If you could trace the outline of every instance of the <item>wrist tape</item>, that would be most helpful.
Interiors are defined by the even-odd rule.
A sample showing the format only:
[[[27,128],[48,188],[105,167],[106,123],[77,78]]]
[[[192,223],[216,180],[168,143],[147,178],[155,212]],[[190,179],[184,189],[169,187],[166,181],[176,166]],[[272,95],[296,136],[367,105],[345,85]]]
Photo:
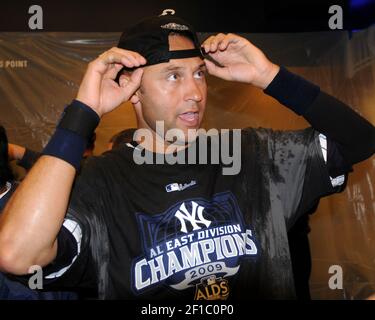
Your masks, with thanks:
[[[76,100],[74,100],[64,111],[55,132],[46,146],[43,151],[43,155],[49,155],[63,160],[69,163],[78,170],[89,138],[91,137],[100,120],[99,116],[90,108],[84,104]]]

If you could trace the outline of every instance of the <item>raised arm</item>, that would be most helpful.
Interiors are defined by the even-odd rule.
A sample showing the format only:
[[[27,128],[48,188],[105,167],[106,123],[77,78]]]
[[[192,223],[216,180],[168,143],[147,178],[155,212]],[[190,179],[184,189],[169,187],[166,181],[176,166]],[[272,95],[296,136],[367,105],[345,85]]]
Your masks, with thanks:
[[[339,150],[346,163],[346,167],[370,157],[375,151],[375,130],[374,126],[342,102],[324,92],[316,85],[289,71],[274,64],[265,56],[263,52],[246,39],[234,34],[220,34],[209,37],[203,44],[206,53],[222,66],[218,66],[206,59],[205,62],[209,73],[222,79],[251,84],[259,88],[299,115],[303,116],[311,125],[315,129],[335,143],[335,147]]]
[[[87,138],[93,131],[98,123],[101,116],[115,108],[123,102],[131,99],[134,93],[139,87],[142,75],[142,68],[137,69],[132,75],[129,81],[119,86],[114,80],[118,72],[124,65],[130,68],[142,65],[147,61],[137,53],[116,48],[112,48],[90,63],[83,79],[76,100],[66,110],[54,134],[39,159],[28,174],[8,203],[0,217],[0,270],[15,274],[27,274],[30,266],[35,265],[45,266],[55,258],[57,251],[57,243],[56,239],[63,222],[67,209],[75,174],[87,143]]]

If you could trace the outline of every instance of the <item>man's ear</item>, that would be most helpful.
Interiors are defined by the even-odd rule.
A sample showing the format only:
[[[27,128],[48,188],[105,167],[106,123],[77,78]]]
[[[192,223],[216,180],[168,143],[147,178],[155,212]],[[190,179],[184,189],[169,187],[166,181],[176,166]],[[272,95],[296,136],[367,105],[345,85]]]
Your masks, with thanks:
[[[137,122],[138,124],[143,121],[144,121],[143,115],[142,104],[139,95],[139,90],[137,90],[137,92],[133,94],[133,95],[130,100],[131,104],[132,103],[134,110],[136,114]]]
[[[119,77],[119,83],[120,87],[126,87],[126,86],[130,80],[132,73],[127,71],[124,71]],[[136,105],[140,103],[139,94],[139,88],[133,95],[130,100],[130,102],[134,105]]]
[[[140,99],[138,95],[138,91],[140,90],[137,90],[131,98],[130,101],[133,105],[140,104]]]
[[[125,87],[130,80],[131,74],[130,72],[122,72],[122,73],[119,78],[119,84],[121,87]]]
[[[118,80],[118,82],[121,87],[125,87],[129,82],[131,78],[132,74],[132,72],[128,71],[123,71],[119,77]],[[140,88],[138,88],[138,90],[133,94],[138,96],[140,93]]]

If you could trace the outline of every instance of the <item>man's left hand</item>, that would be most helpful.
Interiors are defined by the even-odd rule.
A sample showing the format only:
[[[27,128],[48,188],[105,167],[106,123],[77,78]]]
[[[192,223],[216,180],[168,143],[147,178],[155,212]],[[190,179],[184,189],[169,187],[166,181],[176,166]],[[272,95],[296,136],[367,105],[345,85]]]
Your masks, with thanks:
[[[251,42],[244,38],[234,34],[224,34],[220,33],[216,35],[209,37],[202,45],[206,52],[223,67],[217,66],[212,62],[206,59],[205,62],[209,74],[230,81],[236,81],[251,84],[262,89],[266,88],[279,71],[279,67],[268,60],[268,59],[261,50],[254,46]]]

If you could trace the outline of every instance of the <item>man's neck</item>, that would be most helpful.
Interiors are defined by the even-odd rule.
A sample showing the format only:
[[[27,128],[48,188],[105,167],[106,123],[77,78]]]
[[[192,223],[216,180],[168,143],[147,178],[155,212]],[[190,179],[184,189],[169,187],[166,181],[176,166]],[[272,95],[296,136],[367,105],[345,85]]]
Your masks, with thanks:
[[[142,128],[137,128],[140,129],[145,129],[152,133],[152,140],[150,135],[146,136],[149,138],[140,139],[142,138],[136,140],[142,147],[151,152],[158,153],[167,154],[181,151],[189,147],[190,143],[184,144],[179,144],[175,142],[169,142],[165,140],[157,134],[157,133],[150,129]]]

